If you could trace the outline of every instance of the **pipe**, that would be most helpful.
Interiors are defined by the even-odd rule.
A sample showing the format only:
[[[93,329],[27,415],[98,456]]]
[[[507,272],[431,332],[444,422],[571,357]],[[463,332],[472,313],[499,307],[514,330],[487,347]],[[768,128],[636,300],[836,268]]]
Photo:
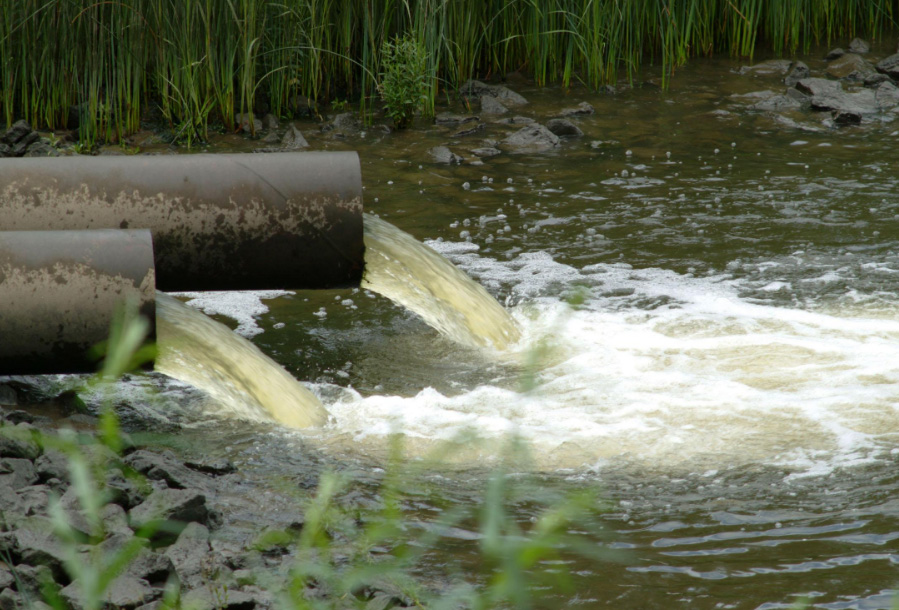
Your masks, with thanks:
[[[361,170],[356,152],[307,152],[299,153],[33,158],[4,159],[0,167],[0,231],[150,228],[155,246],[157,288],[168,291],[331,288],[359,286],[364,265]]]
[[[0,231],[0,375],[21,375],[95,372],[98,364],[87,355],[90,348],[107,339],[116,309],[123,300],[132,299],[138,303],[139,312],[152,322],[155,318],[155,285],[152,238],[149,230],[92,230],[85,231]]]

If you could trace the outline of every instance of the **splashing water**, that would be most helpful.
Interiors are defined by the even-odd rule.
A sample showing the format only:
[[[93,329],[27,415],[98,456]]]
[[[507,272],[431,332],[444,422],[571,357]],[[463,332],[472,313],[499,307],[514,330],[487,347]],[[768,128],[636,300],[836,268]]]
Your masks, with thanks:
[[[293,428],[306,428],[323,425],[327,420],[328,414],[318,399],[279,365],[244,338],[217,322],[166,294],[157,292],[157,335],[159,351],[155,370],[205,391],[212,398],[220,412],[243,419],[269,422],[273,420]]]
[[[498,350],[506,349],[520,339],[520,332],[515,322],[487,291],[438,253],[392,225],[372,215],[364,214],[364,231],[366,268],[362,286],[380,294],[418,314],[431,326],[458,343],[473,347],[491,347]]]

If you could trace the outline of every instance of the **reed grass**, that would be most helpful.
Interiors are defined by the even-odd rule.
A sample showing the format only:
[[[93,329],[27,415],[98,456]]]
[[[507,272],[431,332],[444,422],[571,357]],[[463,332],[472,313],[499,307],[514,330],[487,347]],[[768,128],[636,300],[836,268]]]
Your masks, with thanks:
[[[298,112],[306,99],[314,110],[334,99],[355,99],[365,111],[376,99],[384,42],[410,34],[426,49],[428,90],[425,112],[433,112],[435,100],[468,79],[522,70],[539,84],[583,82],[593,88],[625,78],[631,80],[645,61],[661,61],[664,82],[692,56],[721,53],[750,58],[761,44],[779,54],[792,54],[859,35],[875,39],[894,31],[898,0],[80,0],[19,0],[0,2],[0,117],[6,124],[23,117],[39,128],[58,129],[80,117],[82,142],[117,141],[138,129],[146,110],[157,107],[179,137],[188,143],[206,138],[210,124],[236,130],[235,114],[267,108],[286,118]]]

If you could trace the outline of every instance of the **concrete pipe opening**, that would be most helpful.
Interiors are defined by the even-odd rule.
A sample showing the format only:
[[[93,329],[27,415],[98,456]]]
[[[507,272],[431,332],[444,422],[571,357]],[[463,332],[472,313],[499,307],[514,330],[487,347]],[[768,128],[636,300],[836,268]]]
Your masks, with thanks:
[[[0,168],[0,231],[114,229],[148,229],[152,232],[155,251],[157,288],[168,291],[332,288],[359,286],[364,266],[361,171],[358,156],[353,152],[307,152],[302,153],[43,158],[5,159]]]
[[[88,356],[91,348],[107,339],[117,309],[125,299],[137,303],[140,314],[155,323],[155,281],[152,238],[149,230],[92,230],[88,231],[0,231],[0,371],[4,375],[21,375],[95,372],[99,364]]]

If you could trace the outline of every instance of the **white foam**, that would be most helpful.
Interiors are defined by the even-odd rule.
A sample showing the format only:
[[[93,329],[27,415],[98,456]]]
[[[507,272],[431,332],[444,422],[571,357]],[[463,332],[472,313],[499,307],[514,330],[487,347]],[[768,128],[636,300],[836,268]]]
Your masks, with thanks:
[[[269,309],[262,301],[290,294],[286,291],[218,291],[216,292],[191,292],[173,293],[174,296],[190,299],[185,303],[209,315],[221,315],[237,321],[238,325],[234,330],[239,334],[249,338],[263,332],[257,323],[256,318],[261,315],[267,313]]]
[[[374,442],[399,429],[409,437],[428,441],[449,440],[471,429],[490,440],[514,432],[530,442],[539,462],[548,467],[588,467],[624,460],[658,468],[716,468],[750,462],[788,466],[800,472],[817,473],[878,458],[895,444],[899,423],[899,322],[853,312],[849,315],[759,305],[739,298],[739,285],[727,275],[699,278],[660,269],[635,270],[626,265],[594,265],[581,270],[555,262],[547,253],[525,253],[510,261],[495,261],[451,244],[431,242],[431,247],[443,252],[484,285],[503,288],[523,301],[512,310],[525,335],[511,356],[524,361],[538,352],[538,343],[548,343],[537,374],[538,385],[531,393],[485,384],[451,397],[426,387],[414,396],[363,396],[351,390],[328,408],[337,420],[331,432],[350,436],[360,443]],[[563,298],[575,285],[586,286],[588,299],[578,308],[568,307]]]

